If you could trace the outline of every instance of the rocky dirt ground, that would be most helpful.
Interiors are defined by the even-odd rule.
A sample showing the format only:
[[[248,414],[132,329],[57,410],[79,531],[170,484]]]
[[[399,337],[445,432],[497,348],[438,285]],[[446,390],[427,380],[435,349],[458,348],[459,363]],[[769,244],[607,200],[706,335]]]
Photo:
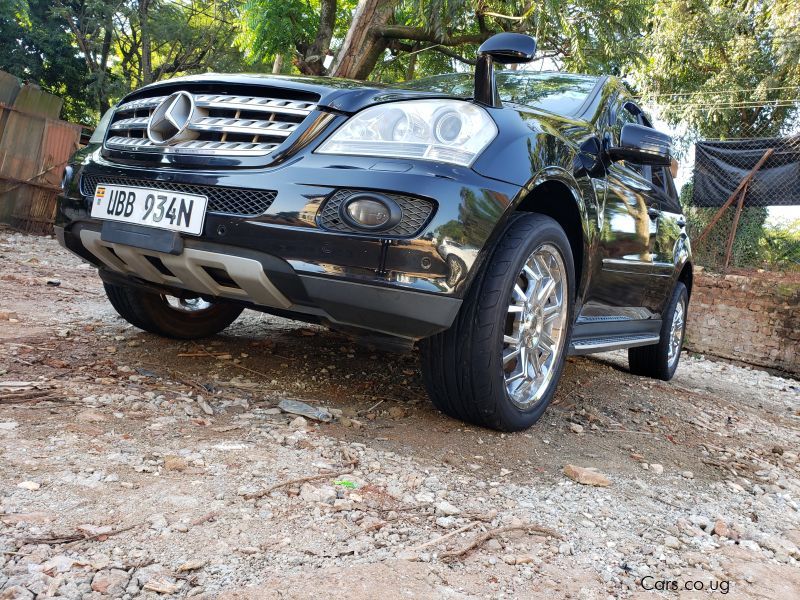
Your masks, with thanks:
[[[630,376],[622,354],[570,359],[554,403],[542,421],[529,431],[509,436],[468,426],[438,414],[426,399],[415,355],[387,354],[355,346],[347,337],[319,328],[248,311],[225,334],[198,344],[164,340],[126,325],[107,304],[94,272],[50,239],[0,232],[0,598],[310,598],[505,598],[712,597],[789,599],[800,597],[800,383],[763,372],[685,355],[674,382],[664,383]],[[285,413],[276,406],[285,397],[328,408],[335,420],[324,424]],[[563,475],[565,465],[596,469],[611,483],[604,487],[582,485]]]

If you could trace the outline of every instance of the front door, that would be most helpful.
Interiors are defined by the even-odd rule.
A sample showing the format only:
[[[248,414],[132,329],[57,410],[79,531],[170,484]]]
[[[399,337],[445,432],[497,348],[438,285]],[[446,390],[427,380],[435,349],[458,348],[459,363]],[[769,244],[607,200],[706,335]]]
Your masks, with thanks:
[[[607,169],[606,188],[598,246],[599,260],[595,262],[593,281],[582,317],[617,316],[621,318],[646,319],[652,317],[652,311],[647,302],[653,282],[653,250],[657,228],[656,207],[658,203],[649,174],[643,166],[622,161],[611,164]],[[640,113],[634,112],[636,107],[627,102],[621,105],[606,134],[608,144],[618,144],[620,130],[625,123],[642,123]]]

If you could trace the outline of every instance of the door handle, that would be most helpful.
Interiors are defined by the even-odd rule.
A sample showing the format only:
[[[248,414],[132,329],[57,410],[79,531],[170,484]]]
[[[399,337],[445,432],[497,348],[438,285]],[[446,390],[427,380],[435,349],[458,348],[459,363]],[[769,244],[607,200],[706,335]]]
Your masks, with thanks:
[[[648,212],[649,219],[654,220],[660,216],[661,212],[660,210],[654,207],[650,207],[647,212]]]

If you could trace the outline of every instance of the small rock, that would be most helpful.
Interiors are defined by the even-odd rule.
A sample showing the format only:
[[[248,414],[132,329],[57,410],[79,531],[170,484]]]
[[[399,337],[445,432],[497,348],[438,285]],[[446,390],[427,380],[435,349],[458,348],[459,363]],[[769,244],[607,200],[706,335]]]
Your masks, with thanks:
[[[40,490],[41,484],[33,481],[28,480],[21,482],[16,487],[30,491]]]
[[[693,479],[694,477],[694,475],[692,471],[682,471],[681,474],[681,476],[687,479]]]
[[[0,321],[7,321],[13,319],[17,319],[18,317],[16,312],[12,311],[0,311]]]
[[[436,513],[441,515],[448,516],[456,515],[461,512],[458,508],[453,505],[445,500],[443,500],[435,504]]]
[[[195,570],[199,569],[205,566],[208,562],[204,559],[194,559],[187,561],[178,567],[177,571],[178,573]]]
[[[129,576],[126,571],[119,569],[104,569],[97,572],[92,579],[91,585],[91,589],[102,594],[106,594],[112,597],[120,597],[124,592],[129,580]]]
[[[503,561],[507,564],[512,565],[516,564],[516,556],[512,554],[506,554],[501,557]]]
[[[566,542],[562,542],[559,546],[558,550],[559,554],[564,555],[572,555],[573,553],[573,549],[570,543]]]
[[[714,532],[720,537],[730,537],[730,529],[728,529],[728,525],[721,519],[717,519],[714,523]]]
[[[173,455],[166,455],[164,458],[164,466],[165,470],[170,471],[184,471],[189,467],[187,460],[182,457]]]
[[[582,425],[575,423],[570,423],[570,430],[574,433],[579,434],[584,432],[584,429]]]
[[[674,549],[681,549],[681,542],[676,537],[672,536],[667,536],[664,540],[664,545],[669,548]]]
[[[611,485],[611,481],[603,474],[593,470],[568,464],[564,467],[563,472],[567,477],[581,484],[602,487],[606,487]]]
[[[304,417],[298,416],[290,422],[290,428],[297,430],[302,430],[306,428],[308,422]]]
[[[515,564],[519,565],[526,564],[530,564],[535,563],[536,559],[533,555],[527,554],[523,554],[525,555],[520,555],[516,556]]]
[[[664,473],[664,469],[663,465],[656,463],[652,463],[648,466],[650,466],[650,470],[654,472],[655,474],[660,475]]]

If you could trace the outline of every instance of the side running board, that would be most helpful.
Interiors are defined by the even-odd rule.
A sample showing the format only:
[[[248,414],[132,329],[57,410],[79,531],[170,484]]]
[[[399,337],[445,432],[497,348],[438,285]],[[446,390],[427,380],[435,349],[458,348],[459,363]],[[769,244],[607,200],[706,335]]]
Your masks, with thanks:
[[[569,354],[574,355],[581,355],[594,353],[655,344],[659,342],[660,336],[651,334],[640,334],[636,335],[630,335],[610,336],[590,338],[584,338],[571,341]]]
[[[573,356],[655,344],[659,343],[662,320],[658,319],[637,319],[614,316],[600,316],[590,317],[580,316],[574,325],[569,352]]]

